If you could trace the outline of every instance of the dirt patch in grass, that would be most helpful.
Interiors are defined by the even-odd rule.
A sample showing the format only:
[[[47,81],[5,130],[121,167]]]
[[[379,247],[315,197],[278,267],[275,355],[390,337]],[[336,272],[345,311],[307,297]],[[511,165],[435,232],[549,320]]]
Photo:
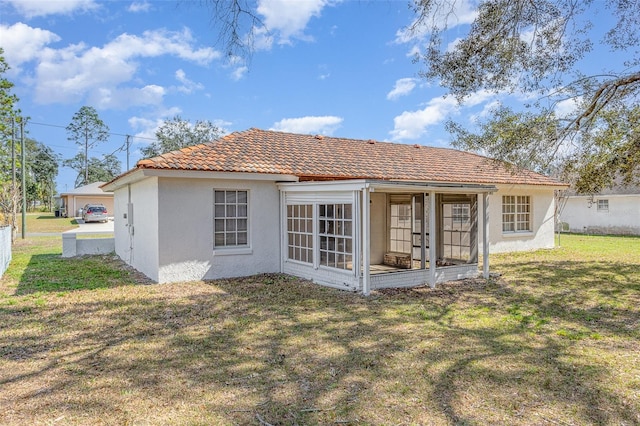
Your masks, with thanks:
[[[501,278],[442,284],[435,289],[383,290],[369,297],[320,287],[309,282],[280,274],[260,275],[242,279],[150,285],[114,259],[89,257],[75,260],[57,258],[45,241],[20,247],[17,258],[25,257],[0,282],[0,424],[39,424],[245,424],[264,425],[327,424],[415,424],[448,425],[512,424],[516,425],[599,424],[640,424],[640,350],[639,313],[640,254],[632,254],[622,263],[619,258],[580,261],[578,256],[559,250],[514,256],[496,256],[492,267],[504,274]],[[66,280],[53,285],[34,284],[34,275],[45,275],[45,262],[58,271],[66,271]],[[83,268],[110,283],[99,287],[82,275]]]

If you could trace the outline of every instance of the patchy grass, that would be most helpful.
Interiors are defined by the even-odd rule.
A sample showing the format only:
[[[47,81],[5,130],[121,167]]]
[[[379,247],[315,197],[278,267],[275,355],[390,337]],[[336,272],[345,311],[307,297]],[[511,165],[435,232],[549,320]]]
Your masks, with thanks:
[[[479,425],[483,424],[540,425],[632,425],[640,422],[640,239],[628,238],[563,236],[563,248],[521,254],[492,256],[492,270],[504,273],[500,279],[467,281],[442,285],[435,289],[389,290],[367,297],[329,289],[283,275],[265,275],[232,280],[151,285],[110,256],[60,259],[60,239],[31,239],[16,246],[12,265],[0,284],[0,424],[169,424],[173,425],[244,424],[266,425],[323,424]]]
[[[39,212],[35,213],[26,213],[26,233],[59,233],[79,227],[76,220],[72,218],[55,217],[55,214],[50,212]],[[18,234],[20,234],[21,230],[22,217],[20,213],[17,218],[17,226]]]

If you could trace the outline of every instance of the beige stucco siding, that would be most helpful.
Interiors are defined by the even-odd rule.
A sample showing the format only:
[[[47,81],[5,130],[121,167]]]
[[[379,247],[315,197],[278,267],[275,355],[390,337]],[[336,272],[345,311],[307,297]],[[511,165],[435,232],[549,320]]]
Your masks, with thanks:
[[[112,194],[105,194],[104,196],[92,195],[64,195],[61,197],[63,200],[63,204],[67,210],[67,217],[73,217],[78,215],[78,210],[82,208],[87,204],[103,204],[107,209],[109,216],[112,216],[114,211],[114,202]]]

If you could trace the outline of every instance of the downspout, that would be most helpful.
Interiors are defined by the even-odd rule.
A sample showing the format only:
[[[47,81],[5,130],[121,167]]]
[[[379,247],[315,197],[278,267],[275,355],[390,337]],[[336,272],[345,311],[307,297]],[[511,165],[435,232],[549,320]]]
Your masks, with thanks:
[[[483,253],[483,277],[488,280],[489,276],[489,241],[488,237],[489,227],[488,228],[489,220],[489,208],[488,204],[489,200],[489,193],[483,193]]]
[[[370,192],[369,184],[366,184],[362,191],[363,192],[362,215],[362,239],[363,261],[363,293],[366,297],[370,295],[370,195],[369,190]]]

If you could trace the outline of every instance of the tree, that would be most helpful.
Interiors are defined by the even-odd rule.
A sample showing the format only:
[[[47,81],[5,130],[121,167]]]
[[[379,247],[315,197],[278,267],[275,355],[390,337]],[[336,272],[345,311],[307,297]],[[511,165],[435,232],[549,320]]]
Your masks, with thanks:
[[[76,181],[76,186],[85,185],[92,182],[89,178],[89,163],[88,150],[101,142],[107,141],[109,136],[109,128],[99,117],[97,112],[93,107],[83,106],[79,111],[75,113],[70,124],[66,128],[68,135],[68,140],[74,141],[78,145],[84,148],[84,152],[79,154],[83,162],[83,178]],[[77,160],[77,156],[69,160]]]
[[[14,84],[5,77],[5,74],[10,68],[3,55],[4,51],[0,46],[0,213],[2,216],[0,219],[0,224],[11,225],[12,229],[12,239],[15,238],[17,207],[21,199],[21,192],[16,182],[12,180],[12,172],[11,155],[12,145],[15,141],[16,128],[15,123],[21,121],[20,115],[20,111],[16,106],[19,100],[17,96],[11,92]]]
[[[510,160],[543,171],[558,165],[566,179],[576,183],[581,191],[595,192],[620,180],[631,182],[640,178],[638,130],[615,117],[628,117],[637,122],[640,86],[640,0],[575,1],[569,0],[479,0],[474,7],[475,17],[470,25],[456,27],[455,40],[447,39],[448,31],[458,20],[456,7],[468,3],[449,0],[416,0],[413,5],[416,18],[406,33],[424,41],[423,50],[415,59],[423,64],[422,77],[437,82],[462,103],[478,91],[491,91],[497,94],[519,92],[538,99],[524,106],[524,112],[502,106],[494,110],[490,119],[480,124],[478,134],[465,132],[465,126],[449,123],[448,127],[458,139],[454,144],[461,148],[483,152],[501,160]],[[253,34],[266,30],[251,0],[208,0],[208,5],[219,30],[219,41],[224,45],[229,58],[253,50]],[[594,42],[607,47],[614,52],[622,52],[626,60],[619,64],[603,64],[603,71],[591,76],[580,71],[579,61],[587,58],[598,64],[600,58],[590,57]],[[608,16],[614,19],[602,40],[591,40],[592,19],[608,23]],[[575,110],[562,117],[556,113],[556,106],[569,101],[575,101]],[[524,131],[534,121],[539,131]],[[607,143],[597,145],[606,134]]]
[[[52,197],[55,192],[55,179],[58,173],[58,163],[59,159],[57,154],[49,147],[37,141],[32,141],[33,148],[29,150],[29,157],[28,164],[30,171],[30,176],[35,185],[35,199],[44,203],[50,212],[51,206]]]
[[[589,16],[596,16],[592,10],[603,3],[566,0],[484,0],[479,3],[476,16],[467,33],[452,47],[443,41],[448,14],[453,13],[446,0],[421,0],[416,7],[417,19],[411,29],[429,33],[426,51],[420,58],[427,67],[422,75],[426,78],[436,80],[461,102],[478,91],[485,90],[501,93],[518,91],[537,95],[537,100],[525,106],[524,113],[502,106],[495,109],[489,119],[479,125],[479,133],[473,134],[465,131],[462,125],[450,122],[447,126],[457,138],[456,145],[461,148],[480,151],[501,160],[506,160],[542,171],[558,165],[564,178],[573,183],[580,192],[593,193],[619,182],[632,183],[640,178],[640,141],[638,137],[638,103],[640,92],[640,57],[637,48],[640,41],[640,0],[609,0],[605,7],[615,16],[615,22],[602,41],[613,51],[624,52],[627,58],[618,69],[610,69],[596,75],[586,75],[579,70],[578,63],[591,52],[593,42],[588,33],[592,26]],[[567,115],[558,115],[556,108],[561,102],[575,102],[575,109]]]
[[[158,140],[141,149],[142,157],[148,158],[160,155],[164,153],[180,149],[186,147],[212,141],[219,138],[222,134],[222,130],[207,120],[201,121],[197,121],[192,125],[189,120],[184,120],[179,116],[175,116],[170,120],[165,120],[155,133]]]
[[[86,161],[83,153],[78,153],[74,158],[63,160],[63,165],[71,168],[77,171],[78,175],[75,182],[75,187],[77,187],[95,182],[106,182],[111,180],[121,173],[121,163],[114,154],[103,155],[102,159],[95,157],[91,157]]]

